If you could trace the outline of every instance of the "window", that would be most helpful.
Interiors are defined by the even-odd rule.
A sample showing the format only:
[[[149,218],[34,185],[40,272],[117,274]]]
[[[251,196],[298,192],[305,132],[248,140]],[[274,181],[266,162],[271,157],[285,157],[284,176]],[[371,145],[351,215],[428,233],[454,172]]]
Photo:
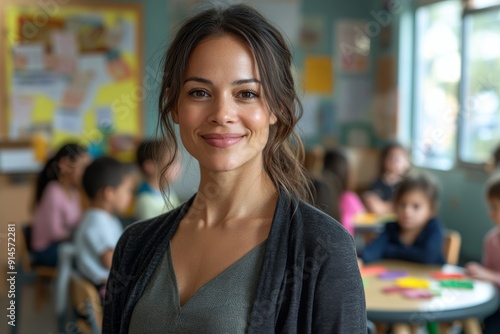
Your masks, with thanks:
[[[482,163],[489,159],[493,150],[500,142],[500,8],[492,10],[472,12],[467,12],[464,17],[463,78],[463,92],[461,100],[461,117],[459,156],[460,160],[470,163]]]
[[[456,146],[456,122],[459,108],[458,97],[460,74],[460,34],[461,26],[460,22],[461,6],[460,1],[445,1],[419,7],[416,12],[416,45],[414,74],[415,78],[413,125],[413,160],[417,165],[441,169],[450,169],[454,163]]]
[[[446,170],[451,168],[457,159],[463,162],[476,164],[485,162],[490,158],[492,150],[500,143],[500,5],[500,0],[469,0],[464,9],[460,0],[446,0],[423,5],[417,8],[415,14],[415,42],[413,104],[413,157],[416,165]]]

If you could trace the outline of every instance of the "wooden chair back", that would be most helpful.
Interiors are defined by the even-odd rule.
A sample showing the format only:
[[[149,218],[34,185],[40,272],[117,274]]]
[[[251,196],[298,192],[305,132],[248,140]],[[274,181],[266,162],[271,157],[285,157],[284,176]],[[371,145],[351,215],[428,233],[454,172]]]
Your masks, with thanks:
[[[447,264],[456,265],[458,262],[460,253],[461,243],[461,236],[459,232],[452,230],[447,230],[445,235],[443,251],[444,257]]]
[[[83,334],[100,334],[102,329],[103,311],[99,293],[96,288],[90,282],[75,274],[73,274],[70,280],[70,297],[72,305],[75,310],[82,318],[78,319],[77,322],[78,327]]]

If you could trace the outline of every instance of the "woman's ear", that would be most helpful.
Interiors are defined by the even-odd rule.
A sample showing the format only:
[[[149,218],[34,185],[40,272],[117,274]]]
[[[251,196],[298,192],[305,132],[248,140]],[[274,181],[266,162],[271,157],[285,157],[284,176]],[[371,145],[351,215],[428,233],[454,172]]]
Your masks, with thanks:
[[[271,112],[270,119],[270,125],[274,125],[277,121],[278,120],[275,114]]]
[[[171,111],[171,116],[174,123],[176,124],[180,123],[178,121],[179,116],[178,118],[178,111],[177,107],[175,108]]]

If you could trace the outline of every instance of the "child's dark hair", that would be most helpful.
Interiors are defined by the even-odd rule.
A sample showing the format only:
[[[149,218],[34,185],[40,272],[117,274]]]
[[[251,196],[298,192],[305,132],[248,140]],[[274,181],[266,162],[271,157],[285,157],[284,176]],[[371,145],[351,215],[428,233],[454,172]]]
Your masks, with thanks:
[[[500,199],[500,172],[498,172],[489,178],[486,184],[486,197],[489,199]]]
[[[317,208],[339,221],[340,221],[340,207],[339,209],[340,194],[337,178],[327,171],[323,173],[322,178],[316,177],[312,177],[312,191],[314,203]]]
[[[407,152],[407,150],[400,142],[394,141],[390,141],[382,148],[380,156],[379,174],[382,176],[385,174],[386,170],[385,163],[388,157],[392,150],[396,149],[400,149],[406,152]]]
[[[137,148],[136,153],[136,162],[142,173],[144,173],[144,163],[149,160],[156,162],[160,159],[159,154],[161,151],[162,145],[162,141],[155,139],[147,139],[142,141]]]
[[[132,174],[133,170],[132,166],[121,162],[111,157],[104,156],[94,160],[84,171],[82,182],[83,188],[89,199],[96,199],[100,191],[101,191],[107,187],[116,188],[121,184],[126,176]]]
[[[493,160],[494,168],[500,168],[500,143],[493,152]]]
[[[393,201],[396,205],[400,201],[405,194],[411,191],[418,190],[424,193],[431,205],[433,209],[437,209],[439,202],[439,187],[436,180],[429,174],[420,172],[421,173],[411,173],[404,177],[396,189],[394,196]]]
[[[348,190],[349,184],[349,167],[348,160],[345,154],[339,150],[328,150],[324,156],[323,170],[333,174],[332,176],[336,178],[340,187],[339,191],[344,192]]]
[[[75,162],[78,158],[87,153],[86,148],[82,146],[75,143],[68,143],[64,145],[47,161],[42,170],[39,174],[36,182],[34,202],[34,206],[38,205],[41,200],[44,191],[48,184],[52,181],[58,180],[61,176],[61,172],[59,164],[62,159],[65,158],[69,159],[70,162]]]

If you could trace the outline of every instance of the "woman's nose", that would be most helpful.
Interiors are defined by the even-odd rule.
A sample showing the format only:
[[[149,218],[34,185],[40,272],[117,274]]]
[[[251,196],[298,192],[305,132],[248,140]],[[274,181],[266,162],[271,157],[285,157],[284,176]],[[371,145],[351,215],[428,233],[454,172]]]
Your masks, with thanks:
[[[222,125],[230,123],[234,123],[236,121],[237,113],[236,109],[237,107],[233,100],[232,96],[228,95],[223,95],[216,98],[215,97],[209,119],[210,122],[215,124]]]

